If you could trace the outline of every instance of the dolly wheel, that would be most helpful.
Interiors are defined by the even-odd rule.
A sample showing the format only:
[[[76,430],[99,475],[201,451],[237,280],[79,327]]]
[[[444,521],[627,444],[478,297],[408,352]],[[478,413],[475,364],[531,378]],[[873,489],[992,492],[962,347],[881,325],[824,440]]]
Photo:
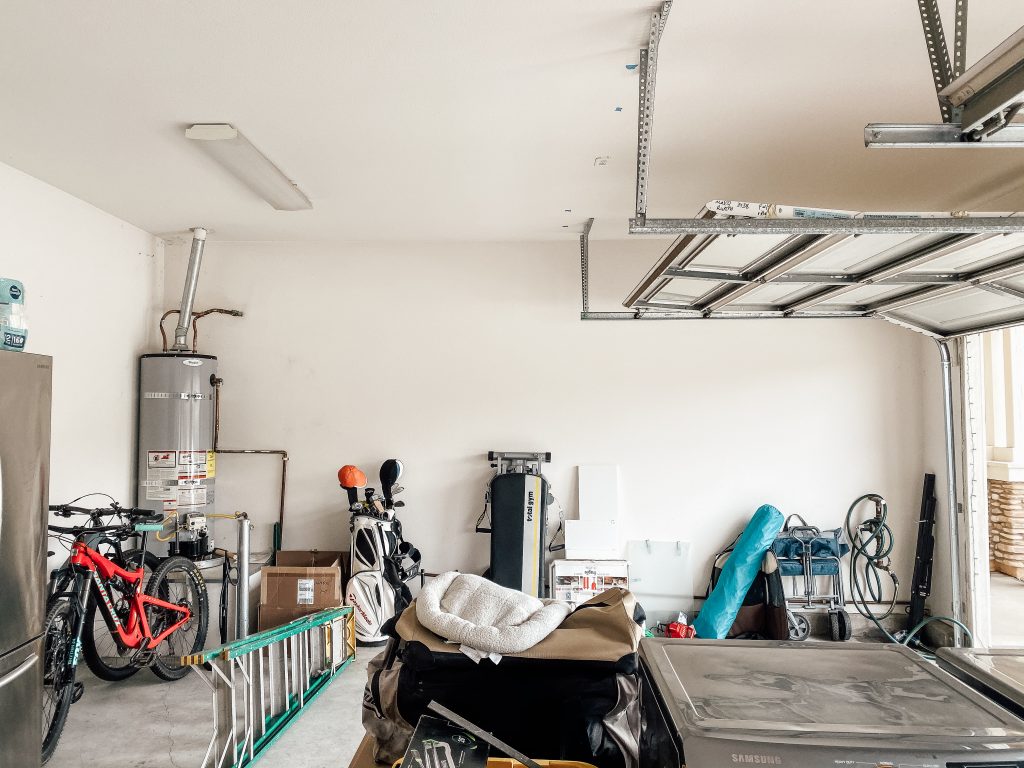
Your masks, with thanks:
[[[829,613],[830,636],[833,641],[845,641],[850,639],[852,634],[852,625],[850,617],[843,609],[838,609]]]
[[[806,617],[800,614],[797,614],[791,611],[787,611],[789,630],[789,640],[801,641],[806,640],[809,636],[809,623]]]

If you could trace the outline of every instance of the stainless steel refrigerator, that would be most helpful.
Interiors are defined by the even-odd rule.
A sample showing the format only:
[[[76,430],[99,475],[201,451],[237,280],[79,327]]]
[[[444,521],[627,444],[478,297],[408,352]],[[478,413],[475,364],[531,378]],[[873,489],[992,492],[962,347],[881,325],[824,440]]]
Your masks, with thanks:
[[[43,643],[42,638],[46,580],[46,530],[48,499],[51,403],[51,357],[5,351],[0,351],[0,536],[0,768],[37,768],[41,761],[42,725]]]

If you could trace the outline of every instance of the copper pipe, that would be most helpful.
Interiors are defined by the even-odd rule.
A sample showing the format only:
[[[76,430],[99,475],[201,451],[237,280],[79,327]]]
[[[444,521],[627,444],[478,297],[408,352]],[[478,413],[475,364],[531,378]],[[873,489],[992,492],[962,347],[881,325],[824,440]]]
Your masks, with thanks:
[[[224,314],[236,317],[242,317],[243,313],[238,310],[234,310],[219,308],[212,308],[194,314],[192,321],[192,353],[195,354],[198,352],[197,345],[198,334],[197,325],[197,321],[201,318],[213,313]]]
[[[213,308],[193,314],[191,324],[193,337],[192,340],[191,350],[193,354],[198,354],[197,343],[197,320],[207,315],[215,313],[228,315],[236,317],[241,317],[245,315],[240,310],[234,310],[219,308]],[[164,322],[166,318],[173,314],[180,314],[180,310],[176,309],[172,309],[167,311],[160,317],[159,328],[162,340],[162,352],[168,353],[168,342],[166,332],[164,328]]]
[[[159,327],[162,340],[162,352],[168,352],[168,343],[166,333],[163,324],[167,317],[173,314],[179,314],[181,310],[173,309],[165,312],[161,317],[159,323]]]

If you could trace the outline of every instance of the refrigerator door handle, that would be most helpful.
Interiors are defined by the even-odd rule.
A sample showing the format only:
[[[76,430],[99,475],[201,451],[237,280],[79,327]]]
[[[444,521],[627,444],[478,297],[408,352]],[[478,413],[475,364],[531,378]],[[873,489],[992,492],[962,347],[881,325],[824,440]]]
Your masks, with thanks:
[[[13,670],[0,679],[0,688],[2,688],[16,679],[21,675],[27,671],[38,661],[39,656],[33,652],[26,660]]]

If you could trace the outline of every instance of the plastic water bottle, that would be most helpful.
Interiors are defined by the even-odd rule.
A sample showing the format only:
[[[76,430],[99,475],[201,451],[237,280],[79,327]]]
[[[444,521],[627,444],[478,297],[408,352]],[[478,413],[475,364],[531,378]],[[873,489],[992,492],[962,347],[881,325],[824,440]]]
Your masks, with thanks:
[[[24,351],[27,335],[27,322],[24,301],[24,287],[21,281],[7,278],[0,278],[0,349],[7,350]]]

